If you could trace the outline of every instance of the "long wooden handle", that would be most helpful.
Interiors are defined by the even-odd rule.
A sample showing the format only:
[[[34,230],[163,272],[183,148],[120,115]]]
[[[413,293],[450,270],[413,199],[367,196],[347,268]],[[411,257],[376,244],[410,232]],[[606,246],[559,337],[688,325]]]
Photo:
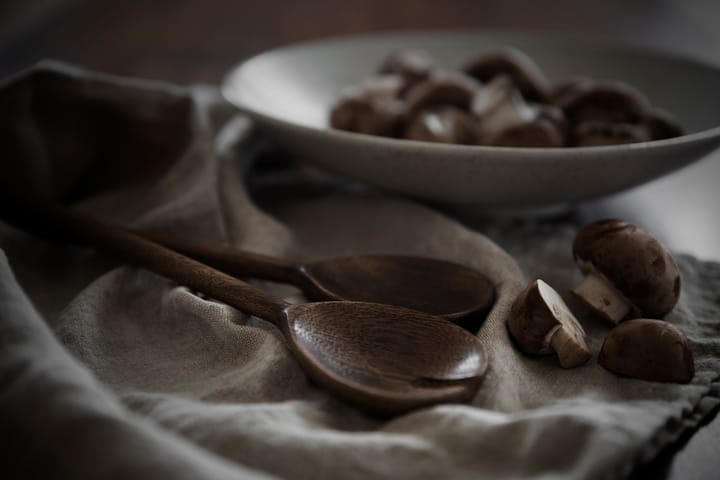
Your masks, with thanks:
[[[305,287],[307,280],[301,269],[296,265],[285,260],[273,257],[239,250],[228,246],[209,244],[204,244],[188,241],[174,237],[151,233],[137,232],[141,236],[163,246],[199,261],[216,269],[236,277],[248,277],[267,280],[295,285],[301,289]]]
[[[64,238],[75,239],[116,256],[130,263],[144,268],[234,307],[246,313],[260,317],[282,327],[284,311],[288,304],[272,297],[242,281],[118,227],[103,223],[82,212],[62,206],[37,196],[23,196],[1,192],[0,197],[0,218],[17,227],[35,234],[52,239]]]

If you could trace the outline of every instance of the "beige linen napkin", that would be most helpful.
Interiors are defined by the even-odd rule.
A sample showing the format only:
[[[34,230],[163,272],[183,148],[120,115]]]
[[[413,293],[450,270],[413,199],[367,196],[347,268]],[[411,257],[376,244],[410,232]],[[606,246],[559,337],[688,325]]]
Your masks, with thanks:
[[[564,293],[580,278],[569,252],[574,230],[563,225],[485,226],[485,230],[497,243],[438,212],[410,201],[372,193],[343,193],[297,196],[280,187],[259,207],[247,196],[243,175],[257,145],[248,120],[235,116],[211,88],[185,89],[158,83],[115,78],[48,63],[10,80],[0,91],[0,142],[4,147],[2,182],[23,183],[72,201],[97,216],[116,223],[301,260],[358,252],[398,252],[450,259],[482,270],[498,287],[498,301],[478,334],[488,350],[491,366],[483,386],[470,405],[440,405],[386,420],[366,416],[309,382],[274,327],[141,269],[115,265],[109,258],[82,248],[51,245],[6,227],[0,229],[0,242],[23,288],[53,330],[55,340],[16,287],[5,263],[0,261],[0,364],[2,420],[16,439],[11,464],[16,474],[50,472],[55,477],[238,478],[267,475],[278,478],[611,478],[624,475],[702,418],[719,401],[720,265],[679,257],[685,287],[680,304],[669,318],[690,337],[698,371],[690,385],[666,385],[616,377],[594,363],[574,370],[559,370],[552,358],[526,358],[513,349],[504,326],[505,312],[526,280],[540,275]],[[608,327],[583,314],[592,349],[597,352]],[[294,290],[257,282],[274,294],[298,298]]]

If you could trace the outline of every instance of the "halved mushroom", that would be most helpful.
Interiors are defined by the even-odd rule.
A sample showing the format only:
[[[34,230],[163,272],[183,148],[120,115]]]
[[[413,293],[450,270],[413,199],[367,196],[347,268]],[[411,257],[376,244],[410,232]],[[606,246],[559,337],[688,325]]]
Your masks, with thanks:
[[[669,312],[678,301],[681,285],[679,270],[673,258],[661,244],[647,232],[636,225],[618,219],[609,219],[593,223],[580,230],[576,237],[573,247],[575,261],[586,276],[582,283],[572,290],[575,295],[599,315],[616,324],[628,315],[660,318]]]
[[[330,125],[334,128],[367,134],[394,137],[400,134],[406,111],[405,103],[397,98],[403,85],[403,79],[396,75],[383,75],[370,78],[355,86],[344,89],[340,96],[331,109],[330,116]]]
[[[513,305],[507,320],[507,326],[510,333],[520,350],[527,354],[536,355],[551,354],[555,352],[562,368],[573,368],[584,364],[593,356],[584,339],[586,333],[558,293],[544,281],[538,279],[532,283],[518,296]]]
[[[474,142],[475,132],[472,119],[467,113],[454,107],[449,106],[422,111],[417,114],[409,121],[404,134],[404,138],[408,139],[435,142],[462,144],[469,144]]]
[[[496,77],[502,75],[508,76],[527,100],[544,102],[548,99],[551,88],[547,79],[541,70],[533,60],[523,52],[513,48],[504,48],[485,53],[467,62],[461,69],[468,74],[484,83],[492,81]]]
[[[605,340],[598,358],[598,363],[607,369],[618,374],[650,381],[684,383],[690,382],[694,375],[694,362],[687,338],[676,327],[663,321],[651,319],[636,319],[626,321],[612,329]]]
[[[557,147],[564,145],[564,136],[559,127],[562,113],[558,111],[553,112],[545,107],[526,103],[510,79],[504,75],[500,75],[478,91],[471,106],[472,113],[479,121],[479,136],[478,143],[484,145],[530,147]]]

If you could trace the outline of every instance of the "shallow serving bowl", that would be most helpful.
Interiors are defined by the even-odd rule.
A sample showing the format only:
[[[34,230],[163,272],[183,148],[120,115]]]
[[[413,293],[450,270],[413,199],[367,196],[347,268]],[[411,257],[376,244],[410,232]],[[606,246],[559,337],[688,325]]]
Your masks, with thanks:
[[[526,207],[575,202],[623,190],[659,177],[706,156],[720,145],[720,69],[687,58],[573,37],[559,36],[451,31],[368,35],[336,38],[294,45],[260,54],[231,70],[223,84],[223,93],[227,99],[251,115],[266,132],[307,162],[387,190],[457,205],[468,204],[492,207]],[[452,67],[485,50],[502,46],[515,46],[530,55],[554,83],[580,75],[625,81],[641,89],[655,105],[676,115],[689,134],[677,138],[618,146],[567,148],[521,148],[451,145],[377,137],[331,129],[328,125],[328,109],[342,87],[357,82],[371,74],[390,51],[402,48],[421,48],[430,52],[444,65]]]

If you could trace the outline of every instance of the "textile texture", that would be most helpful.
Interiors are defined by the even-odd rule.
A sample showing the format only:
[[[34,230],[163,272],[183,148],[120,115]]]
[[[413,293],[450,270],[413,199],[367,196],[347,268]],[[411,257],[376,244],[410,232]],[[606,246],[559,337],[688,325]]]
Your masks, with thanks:
[[[271,202],[259,203],[247,192],[245,177],[258,143],[250,121],[232,110],[212,87],[183,88],[161,83],[111,77],[57,64],[42,64],[5,82],[0,89],[0,139],[3,146],[1,188],[24,188],[43,192],[106,221],[144,231],[230,246],[302,262],[351,253],[405,253],[447,259],[479,269],[497,288],[497,302],[477,334],[486,348],[491,366],[479,391],[471,403],[438,405],[388,419],[367,416],[308,381],[277,328],[142,269],[128,266],[89,248],[50,243],[0,224],[0,246],[8,258],[0,260],[0,419],[15,441],[4,453],[12,475],[63,478],[447,478],[618,478],[657,454],[661,448],[698,422],[720,398],[720,265],[678,255],[683,281],[682,299],[667,319],[689,336],[697,372],[689,385],[655,383],[617,377],[597,365],[597,353],[610,327],[573,302],[567,292],[582,278],[570,255],[574,228],[565,224],[481,225],[470,227],[418,202],[377,193],[349,191],[302,196],[277,188]],[[515,295],[533,278],[543,278],[566,298],[583,323],[594,357],[586,366],[563,371],[552,357],[530,358],[514,349],[503,322]],[[303,301],[296,290],[255,280],[261,289],[293,301]]]

